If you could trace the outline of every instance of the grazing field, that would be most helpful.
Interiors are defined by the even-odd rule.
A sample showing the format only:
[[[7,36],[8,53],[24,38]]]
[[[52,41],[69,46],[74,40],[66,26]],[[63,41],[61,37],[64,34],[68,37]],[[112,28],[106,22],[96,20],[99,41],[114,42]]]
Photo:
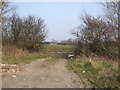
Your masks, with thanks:
[[[68,66],[67,64],[68,69],[72,70],[79,76],[83,79],[84,83],[89,82],[89,85],[90,83],[91,87],[102,88],[120,88],[120,81],[118,75],[118,63],[113,61],[105,60],[95,60],[82,58],[78,60],[72,60],[68,61]]]
[[[66,45],[55,45],[45,44],[44,47],[46,51],[51,52],[58,52],[56,51],[60,52],[58,51],[64,52],[73,51],[74,50],[74,46]]]

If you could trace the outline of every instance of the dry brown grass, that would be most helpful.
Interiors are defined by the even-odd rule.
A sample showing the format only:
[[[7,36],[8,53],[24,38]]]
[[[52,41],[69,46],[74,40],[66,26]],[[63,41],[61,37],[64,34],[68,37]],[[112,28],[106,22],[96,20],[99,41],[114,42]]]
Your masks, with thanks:
[[[2,49],[2,56],[24,56],[29,55],[29,52],[27,50],[23,50],[19,48],[15,47],[17,46],[8,45],[10,46],[7,45],[5,46],[3,46]]]
[[[103,57],[99,57],[95,56],[97,57],[82,57],[77,60],[72,60],[70,61],[69,59],[68,64],[68,69],[73,70],[75,70],[73,71],[79,75],[77,76],[79,76],[88,80],[89,83],[90,81],[91,86],[96,88],[119,88],[120,90],[120,85],[119,80],[120,82],[118,74],[118,62],[116,61],[110,60]],[[85,71],[84,73],[82,72]]]
[[[8,45],[4,46],[2,48],[2,61],[3,63],[14,64],[14,63],[18,64],[22,62],[23,63],[28,63],[32,60],[35,60],[40,58],[44,58],[46,56],[41,52],[34,52],[30,53],[29,51],[21,49],[22,48],[17,48],[16,46]]]
[[[94,56],[96,57],[91,57],[85,58],[85,59],[90,61],[94,67],[95,68],[99,67],[99,64],[97,63],[101,63],[99,62],[103,61],[106,62],[104,61],[111,63],[113,67],[113,69],[118,69],[118,61],[116,60],[114,60],[111,58],[112,59],[105,57],[100,56],[102,57],[99,56]]]
[[[8,45],[10,46],[5,45],[7,46],[3,46],[2,49],[2,56],[14,56],[18,57],[25,56],[32,56],[30,55],[34,56],[32,55],[37,56],[43,55],[43,53],[41,52],[34,52],[30,53],[28,50],[24,50],[20,48],[15,47],[17,46]]]

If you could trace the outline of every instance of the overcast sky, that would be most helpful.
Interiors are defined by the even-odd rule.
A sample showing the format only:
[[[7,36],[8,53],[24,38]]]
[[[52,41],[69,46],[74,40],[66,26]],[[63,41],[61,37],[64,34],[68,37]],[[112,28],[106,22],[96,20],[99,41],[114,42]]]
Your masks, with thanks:
[[[75,29],[81,23],[80,18],[81,14],[85,14],[83,13],[86,12],[90,14],[91,15],[96,16],[103,15],[103,11],[101,6],[96,2],[15,2],[10,5],[15,5],[17,7],[17,11],[20,16],[25,16],[32,15],[43,18],[47,26],[48,32],[48,36],[46,41],[50,41],[54,39],[58,41],[63,40],[65,40],[69,38],[73,38],[75,37],[71,35],[71,31]]]

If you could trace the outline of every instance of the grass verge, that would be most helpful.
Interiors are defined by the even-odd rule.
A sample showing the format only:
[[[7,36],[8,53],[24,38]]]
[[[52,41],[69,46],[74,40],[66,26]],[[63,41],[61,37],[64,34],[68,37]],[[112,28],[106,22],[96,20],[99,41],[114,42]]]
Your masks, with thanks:
[[[43,58],[46,58],[46,56],[25,56],[21,57],[11,56],[6,56],[2,57],[2,63],[5,64],[29,64],[31,61]]]
[[[68,62],[68,66],[67,64],[68,69],[72,70],[81,77],[86,79],[90,84],[92,87],[99,88],[120,88],[120,81],[118,75],[118,67],[117,69],[116,64],[113,64],[113,62],[105,60],[101,60],[97,61],[85,59],[82,59],[78,60],[69,60]]]
[[[17,48],[16,46],[7,45],[9,46],[5,45],[7,46],[3,46],[2,51],[2,63],[5,64],[27,64],[34,60],[41,59],[41,58],[45,58],[48,57],[44,55],[40,52],[34,52],[30,53],[29,51],[20,49],[21,48]]]

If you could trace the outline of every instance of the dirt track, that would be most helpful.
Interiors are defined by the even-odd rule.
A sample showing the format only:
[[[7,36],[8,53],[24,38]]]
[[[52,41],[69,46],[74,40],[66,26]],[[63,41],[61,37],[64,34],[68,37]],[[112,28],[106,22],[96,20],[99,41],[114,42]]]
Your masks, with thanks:
[[[15,74],[15,77],[11,76],[6,76],[3,78],[3,82],[2,87],[5,88],[84,88],[84,86],[81,81],[79,77],[73,72],[68,70],[66,66],[66,59],[60,60],[54,63],[50,63],[50,64],[43,59],[41,60],[37,60],[32,62],[24,67],[25,69],[25,70],[19,73]]]

